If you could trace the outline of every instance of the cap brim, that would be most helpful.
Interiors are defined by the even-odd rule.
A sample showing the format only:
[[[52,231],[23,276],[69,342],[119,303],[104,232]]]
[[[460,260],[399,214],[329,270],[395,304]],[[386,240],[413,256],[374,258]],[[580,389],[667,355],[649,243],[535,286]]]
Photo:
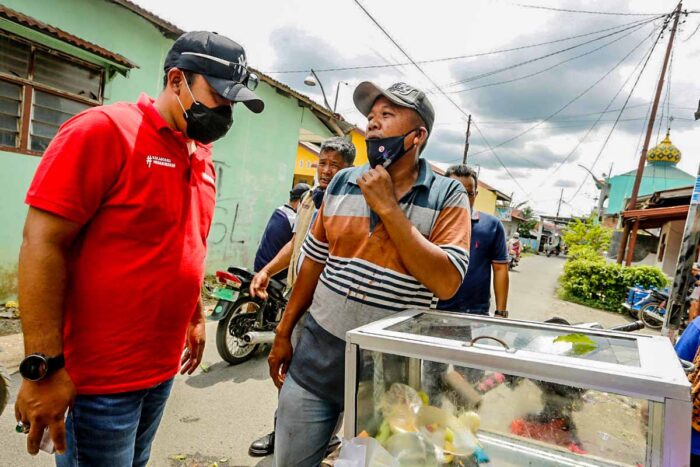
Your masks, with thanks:
[[[255,113],[261,113],[264,109],[264,102],[252,91],[242,84],[238,82],[210,76],[203,75],[211,87],[214,88],[220,96],[232,102],[242,102],[250,110]]]
[[[353,100],[357,109],[365,116],[369,114],[376,100],[381,96],[385,97],[393,103],[397,105],[415,110],[415,108],[409,105],[384,89],[366,80],[358,85],[353,94]]]

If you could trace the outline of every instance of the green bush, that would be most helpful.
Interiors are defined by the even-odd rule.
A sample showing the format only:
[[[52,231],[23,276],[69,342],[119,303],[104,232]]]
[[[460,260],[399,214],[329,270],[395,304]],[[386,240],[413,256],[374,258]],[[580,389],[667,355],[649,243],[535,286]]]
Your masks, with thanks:
[[[574,245],[570,247],[567,256],[567,261],[586,260],[602,262],[605,262],[605,259],[591,247],[586,245]]]
[[[667,286],[667,279],[659,268],[651,266],[640,266],[624,267],[615,263],[606,263],[600,256],[591,256],[589,251],[580,250],[575,253],[580,256],[574,258],[570,257],[564,267],[564,272],[560,279],[562,298],[589,306],[611,311],[620,311],[621,305],[625,300],[629,287],[636,286],[661,288]]]

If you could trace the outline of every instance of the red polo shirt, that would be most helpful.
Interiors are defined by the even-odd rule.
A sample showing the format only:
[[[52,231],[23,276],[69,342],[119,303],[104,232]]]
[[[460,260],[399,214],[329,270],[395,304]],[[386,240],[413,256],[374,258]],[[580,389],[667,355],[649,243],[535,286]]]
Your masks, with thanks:
[[[196,308],[204,273],[206,243],[215,204],[215,173],[209,146],[195,145],[181,133],[170,128],[155,108],[152,99],[143,94],[137,104],[121,103],[89,109],[63,124],[44,154],[26,198],[27,204],[81,224],[83,228],[70,255],[69,275],[64,314],[64,351],[67,369],[80,394],[106,394],[144,389],[169,379],[177,373],[187,326]]]

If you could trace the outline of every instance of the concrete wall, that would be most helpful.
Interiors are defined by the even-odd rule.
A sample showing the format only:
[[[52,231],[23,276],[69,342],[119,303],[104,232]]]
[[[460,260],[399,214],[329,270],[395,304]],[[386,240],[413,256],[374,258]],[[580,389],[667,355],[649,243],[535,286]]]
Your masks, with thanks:
[[[257,91],[267,106],[262,114],[252,114],[243,105],[235,106],[234,125],[228,136],[215,144],[214,155],[218,178],[217,207],[209,238],[210,245],[207,266],[209,272],[230,264],[252,267],[255,252],[266,223],[274,209],[286,201],[292,183],[297,146],[301,127],[325,137],[332,134],[309,110],[299,106],[297,100],[280,94],[270,85],[262,82]],[[162,88],[162,62],[173,41],[166,38],[149,22],[120,6],[101,0],[62,0],[60,4],[51,0],[3,0],[4,5],[124,56],[141,67],[131,71],[127,79],[118,75],[106,85],[105,104],[120,101],[135,101],[142,90],[155,97]],[[0,152],[0,184],[3,188],[3,199],[0,205],[0,267],[16,264],[21,240],[21,232],[26,210],[23,199],[39,161],[38,157]],[[256,57],[249,57],[254,64]]]
[[[496,205],[497,197],[496,193],[482,186],[478,186],[478,194],[475,200],[474,207],[475,210],[487,213],[495,216],[496,210]]]
[[[656,258],[655,265],[661,268],[666,275],[670,276],[674,276],[678,260],[682,239],[685,221],[680,220],[666,223],[662,228],[660,238],[665,240],[664,252],[661,262],[658,257],[663,246],[660,245]]]

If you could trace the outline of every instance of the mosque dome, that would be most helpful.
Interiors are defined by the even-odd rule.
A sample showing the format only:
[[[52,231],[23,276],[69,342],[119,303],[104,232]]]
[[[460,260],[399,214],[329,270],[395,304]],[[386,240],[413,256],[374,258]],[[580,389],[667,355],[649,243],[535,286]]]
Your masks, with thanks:
[[[656,146],[648,151],[647,156],[647,162],[654,164],[667,164],[676,165],[681,159],[681,152],[677,147],[673,145],[670,139],[670,133],[668,131],[666,137]]]

